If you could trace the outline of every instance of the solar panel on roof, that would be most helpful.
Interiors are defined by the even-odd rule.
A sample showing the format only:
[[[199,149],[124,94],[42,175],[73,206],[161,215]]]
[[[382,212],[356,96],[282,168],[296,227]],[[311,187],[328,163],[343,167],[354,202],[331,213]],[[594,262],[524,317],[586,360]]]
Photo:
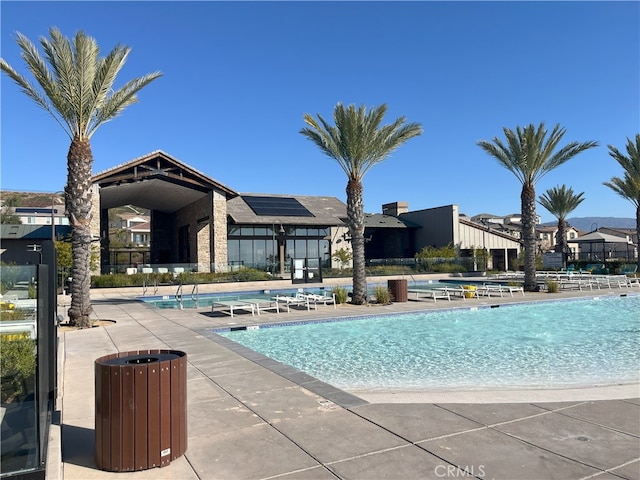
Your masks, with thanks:
[[[288,197],[271,197],[249,196],[243,196],[244,201],[246,202],[256,215],[263,216],[284,216],[307,217],[314,217],[314,215],[301,204],[297,199]]]

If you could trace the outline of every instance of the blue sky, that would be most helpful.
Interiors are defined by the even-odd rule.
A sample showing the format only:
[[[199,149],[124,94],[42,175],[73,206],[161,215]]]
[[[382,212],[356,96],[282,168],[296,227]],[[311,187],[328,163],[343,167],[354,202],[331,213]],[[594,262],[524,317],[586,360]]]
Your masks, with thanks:
[[[567,129],[563,142],[597,140],[601,146],[582,154],[547,175],[537,185],[538,196],[547,189],[564,183],[587,198],[571,216],[635,217],[635,208],[601,183],[623,173],[608,153],[608,143],[623,151],[628,139],[640,132],[640,2],[86,2],[15,2],[1,1],[0,55],[21,73],[27,74],[14,37],[17,30],[35,42],[54,25],[69,37],[80,29],[96,38],[104,56],[119,42],[133,48],[117,84],[159,69],[164,75],[140,92],[139,101],[114,120],[102,126],[93,137],[94,174],[159,149],[239,192],[334,196],[345,201],[346,176],[339,166],[299,133],[305,112],[331,119],[335,104],[389,105],[385,124],[400,116],[423,125],[424,134],[409,141],[364,177],[365,211],[380,212],[382,203],[407,200],[411,211],[456,203],[467,216],[480,213],[509,214],[520,211],[520,186],[515,177],[475,145],[478,140],[502,136],[502,128],[544,122],[550,131],[557,122]],[[4,73],[1,80],[1,189],[55,192],[64,188],[69,139],[51,117],[32,103]],[[543,222],[555,219],[538,205]]]

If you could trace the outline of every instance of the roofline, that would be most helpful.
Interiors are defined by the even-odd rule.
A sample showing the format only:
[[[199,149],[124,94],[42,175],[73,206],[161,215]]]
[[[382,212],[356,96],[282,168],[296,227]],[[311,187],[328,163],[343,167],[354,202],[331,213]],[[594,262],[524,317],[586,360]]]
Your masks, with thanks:
[[[175,157],[161,150],[156,150],[147,154],[140,156],[129,161],[99,172],[92,176],[92,183],[96,183],[119,171],[120,170],[138,165],[157,156],[162,156],[167,160],[175,163],[182,168],[206,183],[210,184],[223,191],[232,197],[238,196],[239,193],[227,186],[213,179],[205,174],[181,161]]]
[[[459,218],[458,220],[461,224],[465,225],[481,230],[488,232],[492,234],[503,238],[509,240],[522,244],[523,240],[503,233],[486,226],[478,224],[474,222]]]

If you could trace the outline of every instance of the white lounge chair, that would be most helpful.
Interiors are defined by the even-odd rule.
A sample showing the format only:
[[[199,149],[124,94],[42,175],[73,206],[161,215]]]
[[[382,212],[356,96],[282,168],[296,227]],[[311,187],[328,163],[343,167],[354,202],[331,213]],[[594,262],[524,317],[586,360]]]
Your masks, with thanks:
[[[243,301],[237,300],[218,300],[220,301],[213,302],[211,306],[211,312],[219,311],[224,314],[234,317],[234,311],[239,310],[243,310],[250,311],[253,317],[255,310],[255,305],[252,303],[248,303]],[[220,310],[216,310],[217,307]]]
[[[258,315],[260,315],[260,311],[264,311],[275,310],[277,314],[280,312],[279,303],[273,299],[253,298],[244,298],[240,301],[248,303],[253,304]]]
[[[271,298],[277,303],[281,303],[287,306],[287,312],[290,312],[290,306],[305,306],[309,312],[310,310],[310,304],[309,299],[296,296],[275,295],[277,296]],[[314,309],[317,309],[316,305],[314,303]]]
[[[330,295],[332,296],[314,294],[302,292],[298,292],[297,295],[299,298],[306,299],[309,303],[313,303],[316,307],[318,304],[327,305],[333,304],[334,308],[336,308],[335,294]]]
[[[449,301],[451,301],[449,292],[434,288],[435,289],[408,289],[408,293],[412,293],[415,294],[415,300],[420,300],[420,296],[433,299],[435,304],[437,301],[437,299],[446,299]]]

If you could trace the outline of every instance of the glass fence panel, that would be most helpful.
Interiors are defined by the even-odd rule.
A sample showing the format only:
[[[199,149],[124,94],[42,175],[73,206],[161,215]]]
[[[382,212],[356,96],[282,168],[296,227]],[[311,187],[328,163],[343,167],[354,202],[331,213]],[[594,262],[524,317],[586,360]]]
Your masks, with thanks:
[[[2,296],[0,303],[0,384],[1,451],[0,474],[27,472],[40,468],[40,454],[38,438],[37,379],[36,375],[37,353],[37,291],[36,268],[33,264],[25,266],[3,266],[0,273]]]

